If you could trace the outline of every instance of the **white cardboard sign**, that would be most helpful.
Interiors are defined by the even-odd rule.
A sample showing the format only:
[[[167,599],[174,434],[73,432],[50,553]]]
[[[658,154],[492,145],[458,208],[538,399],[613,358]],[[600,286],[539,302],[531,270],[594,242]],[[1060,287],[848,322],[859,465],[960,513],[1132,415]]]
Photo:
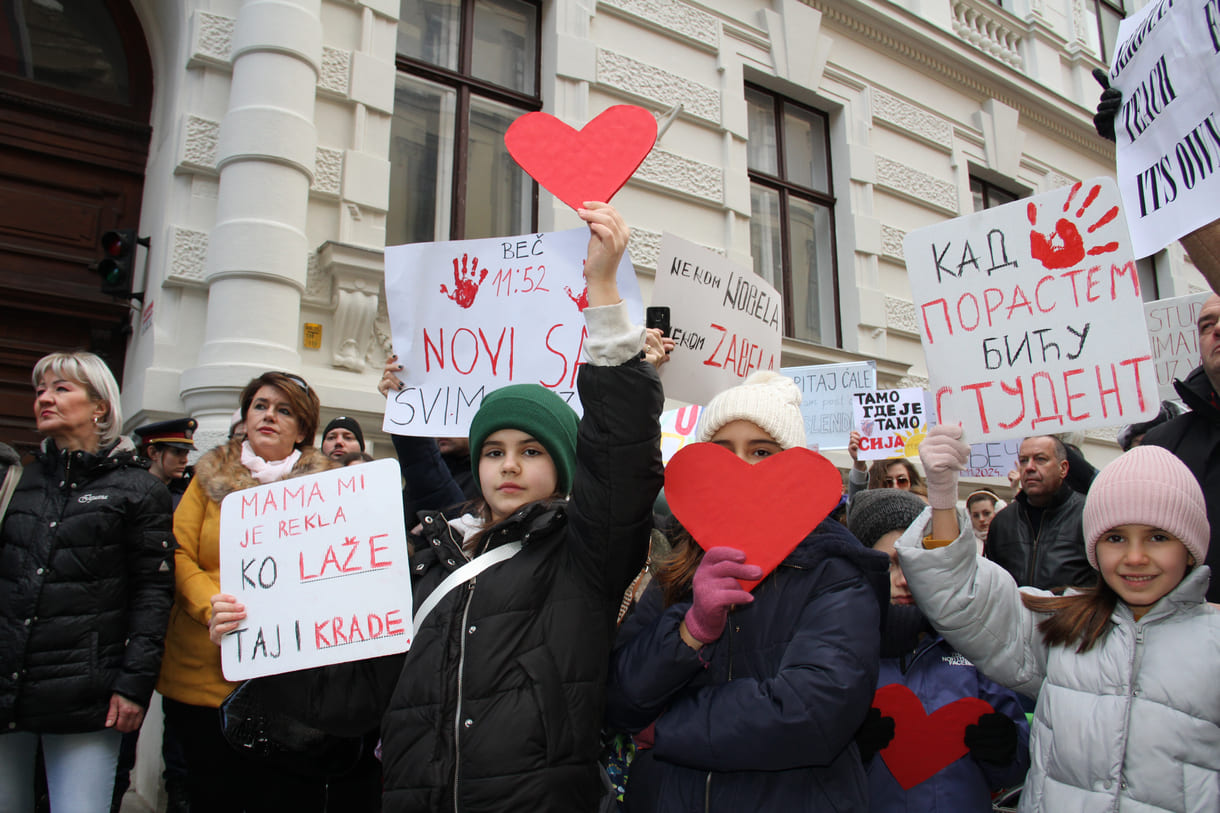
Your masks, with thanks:
[[[1136,258],[1147,256],[1220,216],[1220,11],[1215,0],[1186,3],[1173,0],[1156,0],[1120,23],[1110,74],[1111,85],[1123,91],[1123,105],[1115,119],[1117,150],[1117,173]]]
[[[876,362],[868,361],[783,368],[781,372],[793,379],[802,393],[801,410],[805,425],[807,447],[818,450],[843,449],[848,448],[853,422],[854,394],[861,392],[872,392],[876,390]]]
[[[962,477],[975,478],[1006,478],[1009,472],[1015,470],[1021,439],[1009,439],[1001,441],[990,441],[971,445],[968,467],[962,472]]]
[[[688,405],[677,409],[664,411],[660,417],[662,464],[668,464],[670,458],[686,444],[695,442],[695,430],[703,407],[696,405]]]
[[[904,240],[904,250],[930,378],[930,390],[936,423],[960,421],[974,442],[1126,424],[1151,417],[1158,409],[1156,378],[1143,315],[1138,276],[1114,181],[1099,178],[911,232]]]
[[[1201,363],[1197,324],[1198,316],[1204,303],[1212,296],[1210,291],[1186,296],[1159,300],[1145,303],[1144,308],[1155,368],[1159,396],[1160,400],[1180,400],[1173,386],[1175,378],[1183,379]]]
[[[858,460],[872,460],[899,457],[916,457],[919,445],[926,434],[929,424],[925,406],[925,391],[920,388],[895,389],[859,392],[853,395],[853,423],[861,435]]]
[[[233,492],[221,504],[220,533],[220,590],[233,595],[247,607],[246,623],[222,641],[222,671],[227,680],[234,681],[407,651],[412,639],[412,596],[398,463],[392,460],[381,460]]]
[[[779,366],[784,318],[781,297],[771,285],[751,271],[740,269],[721,255],[667,233],[662,238],[651,304],[670,307],[671,336],[677,345],[668,362],[658,370],[668,397],[704,406],[721,390],[741,383],[753,370],[775,369]]]
[[[400,375],[405,387],[388,397],[382,430],[393,434],[443,437],[464,435],[484,396],[501,387],[518,383],[538,383],[557,392],[580,413],[575,384],[587,333],[582,310],[587,302],[583,271],[590,231],[585,227],[566,231],[511,237],[401,245],[386,247],[386,290],[395,353],[405,368]],[[617,283],[633,321],[643,325],[643,309],[633,266],[626,252],[618,268]]]

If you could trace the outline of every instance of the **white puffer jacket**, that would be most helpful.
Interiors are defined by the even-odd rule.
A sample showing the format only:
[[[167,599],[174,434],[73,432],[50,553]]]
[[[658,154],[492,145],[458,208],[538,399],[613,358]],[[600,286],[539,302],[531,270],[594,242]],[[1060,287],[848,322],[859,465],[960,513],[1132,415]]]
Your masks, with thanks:
[[[1105,639],[1083,655],[1072,646],[1047,647],[1035,625],[1046,616],[1024,608],[1015,582],[999,565],[978,556],[970,527],[947,547],[925,551],[921,544],[932,509],[927,509],[898,542],[899,561],[918,605],[950,643],[991,679],[1037,699],[1030,741],[1031,763],[1019,810],[1074,813],[1180,811],[1220,811],[1220,613],[1203,600],[1210,578],[1209,567],[1199,566],[1136,623],[1128,606],[1120,601]]]

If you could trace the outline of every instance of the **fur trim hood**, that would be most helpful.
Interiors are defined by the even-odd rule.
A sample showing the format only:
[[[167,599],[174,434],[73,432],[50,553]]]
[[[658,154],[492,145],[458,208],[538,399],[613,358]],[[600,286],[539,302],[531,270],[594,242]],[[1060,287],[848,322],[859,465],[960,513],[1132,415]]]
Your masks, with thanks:
[[[214,448],[201,457],[196,465],[194,478],[210,499],[219,503],[230,493],[260,485],[241,462],[241,446],[239,442],[231,442],[225,445]],[[301,448],[301,456],[285,480],[314,474],[338,467],[337,463],[313,447]]]

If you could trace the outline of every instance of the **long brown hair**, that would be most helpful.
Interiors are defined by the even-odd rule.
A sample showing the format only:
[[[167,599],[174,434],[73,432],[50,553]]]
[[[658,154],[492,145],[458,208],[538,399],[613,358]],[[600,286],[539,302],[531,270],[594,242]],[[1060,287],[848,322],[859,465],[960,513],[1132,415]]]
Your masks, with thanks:
[[[702,560],[704,552],[685,528],[676,524],[668,533],[672,546],[670,554],[659,563],[654,579],[662,590],[664,606],[667,607],[684,600],[690,591],[695,571]]]
[[[1084,653],[1103,641],[1110,628],[1110,620],[1119,600],[1119,596],[1100,576],[1095,585],[1071,596],[1035,596],[1021,593],[1023,605],[1034,612],[1051,614],[1036,625],[1047,646],[1068,646],[1078,642],[1076,653]]]
[[[912,487],[923,486],[924,482],[923,478],[912,462],[906,458],[896,457],[877,460],[869,467],[869,479],[868,488],[870,489],[886,487],[884,483],[889,467],[894,464],[901,464],[906,470]]]

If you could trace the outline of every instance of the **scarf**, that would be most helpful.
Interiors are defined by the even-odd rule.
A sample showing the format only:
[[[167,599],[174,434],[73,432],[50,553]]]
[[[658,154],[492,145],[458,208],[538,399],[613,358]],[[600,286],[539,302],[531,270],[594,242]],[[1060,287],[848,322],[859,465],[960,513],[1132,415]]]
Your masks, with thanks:
[[[248,441],[242,441],[241,462],[250,472],[254,479],[261,484],[268,484],[282,479],[290,473],[293,467],[301,457],[300,451],[295,449],[290,455],[282,460],[269,462],[254,453]]]

